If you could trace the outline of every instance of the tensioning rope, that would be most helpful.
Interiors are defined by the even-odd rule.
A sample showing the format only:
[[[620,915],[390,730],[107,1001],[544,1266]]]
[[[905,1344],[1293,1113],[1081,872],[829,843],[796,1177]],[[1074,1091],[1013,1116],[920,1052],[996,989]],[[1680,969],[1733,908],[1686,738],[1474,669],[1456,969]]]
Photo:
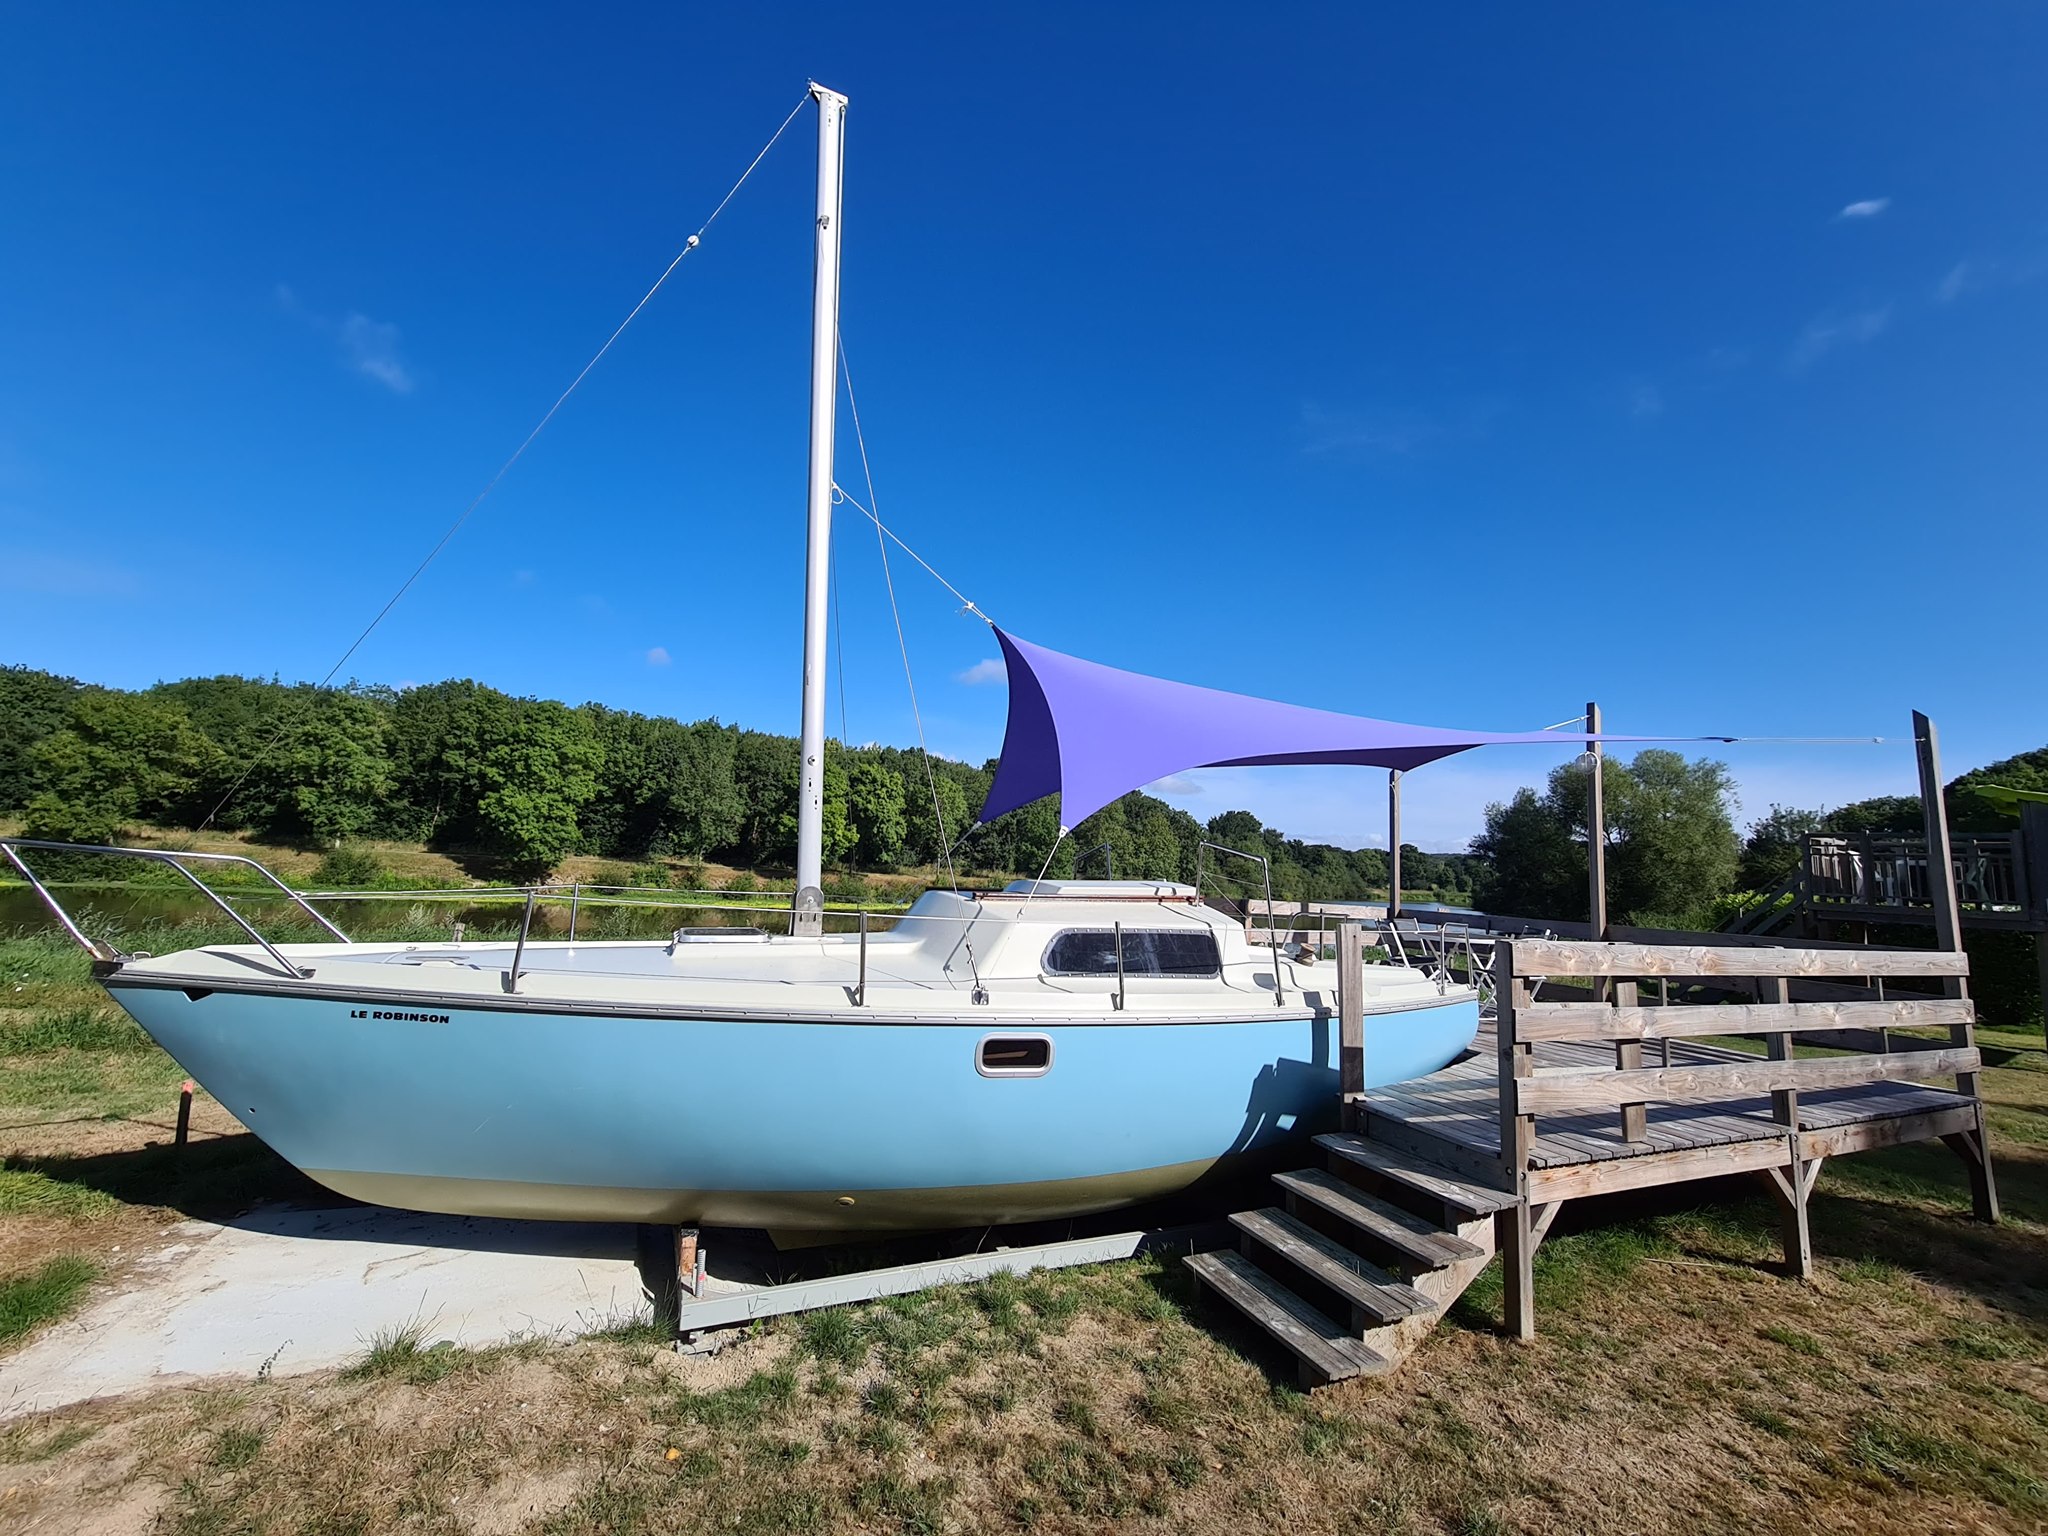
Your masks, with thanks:
[[[808,91],[667,266],[504,462],[315,686],[314,698],[324,690],[475,513],[684,260],[699,244],[708,230],[810,100]],[[200,824],[206,828],[250,778],[293,722],[286,718]]]
[[[885,528],[877,512],[861,506],[835,484],[834,488],[842,498],[858,507],[875,524],[889,603],[902,658],[910,700],[949,886],[958,894],[959,888],[935,775],[918,704],[911,661],[894,588]],[[835,336],[841,373],[845,381],[850,415],[854,426],[870,507],[879,507],[845,350],[835,325]],[[911,555],[958,598],[960,594],[912,550]],[[974,605],[961,598],[969,609]]]

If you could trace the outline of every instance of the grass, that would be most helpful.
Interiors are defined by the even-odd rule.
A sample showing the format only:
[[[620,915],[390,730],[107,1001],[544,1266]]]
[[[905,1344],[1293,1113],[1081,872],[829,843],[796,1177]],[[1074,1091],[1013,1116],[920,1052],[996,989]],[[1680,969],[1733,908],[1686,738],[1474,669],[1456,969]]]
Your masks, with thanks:
[[[133,1494],[166,1532],[527,1530],[575,1536],[622,1531],[1240,1531],[1250,1526],[1469,1534],[1549,1530],[2010,1529],[2048,1526],[2048,1408],[2037,1363],[2048,1354],[2048,1058],[2022,1042],[1984,1080],[2007,1224],[1993,1231],[1972,1223],[1959,1162],[1942,1147],[1907,1147],[1828,1163],[1812,1209],[1820,1278],[1800,1285],[1776,1274],[1776,1214],[1757,1186],[1730,1183],[1569,1206],[1536,1258],[1540,1337],[1525,1346],[1498,1337],[1499,1271],[1490,1269],[1403,1370],[1305,1397],[1227,1314],[1200,1301],[1172,1259],[1012,1276],[768,1323],[715,1358],[677,1357],[646,1321],[625,1316],[589,1339],[465,1350],[443,1340],[431,1318],[369,1340],[346,1370],[69,1408],[0,1429],[0,1478],[10,1526],[69,1530]],[[17,1340],[79,1305],[99,1276],[121,1283],[112,1248],[178,1211],[225,1211],[295,1188],[291,1172],[246,1135],[165,1148],[179,1069],[108,1010],[69,946],[0,938],[0,1255],[0,1340]],[[188,935],[154,932],[124,941],[162,952]]]
[[[23,1338],[40,1326],[61,1319],[76,1308],[100,1271],[90,1259],[66,1254],[49,1260],[33,1270],[0,1281],[0,1344]]]

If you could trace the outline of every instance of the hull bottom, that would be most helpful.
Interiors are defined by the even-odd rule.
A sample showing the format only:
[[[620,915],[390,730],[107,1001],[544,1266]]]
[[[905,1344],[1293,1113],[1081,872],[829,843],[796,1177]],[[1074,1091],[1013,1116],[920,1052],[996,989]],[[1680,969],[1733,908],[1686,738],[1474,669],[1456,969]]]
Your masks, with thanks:
[[[838,1191],[688,1190],[618,1188],[315,1169],[303,1170],[330,1190],[366,1203],[437,1213],[530,1219],[730,1226],[796,1231],[859,1232],[1012,1224],[1050,1218],[1086,1215],[1171,1196],[1223,1171],[1238,1158],[1216,1158],[1112,1174],[1041,1182],[914,1189]]]

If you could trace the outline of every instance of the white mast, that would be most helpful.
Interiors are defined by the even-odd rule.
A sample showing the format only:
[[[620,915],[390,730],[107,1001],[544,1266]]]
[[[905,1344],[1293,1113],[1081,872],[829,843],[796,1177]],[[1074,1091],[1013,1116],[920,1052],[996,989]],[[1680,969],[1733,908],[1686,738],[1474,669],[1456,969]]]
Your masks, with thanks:
[[[836,416],[837,331],[842,199],[842,156],[846,97],[812,82],[809,90],[819,107],[819,127],[807,552],[796,881],[792,934],[822,933],[822,849],[830,544]]]

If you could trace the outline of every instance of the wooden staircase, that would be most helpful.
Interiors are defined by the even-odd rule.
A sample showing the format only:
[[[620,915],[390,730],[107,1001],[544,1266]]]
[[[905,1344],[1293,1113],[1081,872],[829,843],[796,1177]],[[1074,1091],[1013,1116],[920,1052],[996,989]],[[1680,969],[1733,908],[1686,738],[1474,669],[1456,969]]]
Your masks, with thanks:
[[[1386,1372],[1410,1353],[1496,1252],[1495,1214],[1519,1204],[1514,1194],[1478,1185],[1424,1158],[1353,1133],[1335,1133],[1314,1138],[1323,1165],[1273,1176],[1282,1205],[1232,1214],[1239,1249],[1189,1255],[1185,1261],[1201,1283],[1296,1357],[1302,1386],[1311,1390],[1349,1377]]]

